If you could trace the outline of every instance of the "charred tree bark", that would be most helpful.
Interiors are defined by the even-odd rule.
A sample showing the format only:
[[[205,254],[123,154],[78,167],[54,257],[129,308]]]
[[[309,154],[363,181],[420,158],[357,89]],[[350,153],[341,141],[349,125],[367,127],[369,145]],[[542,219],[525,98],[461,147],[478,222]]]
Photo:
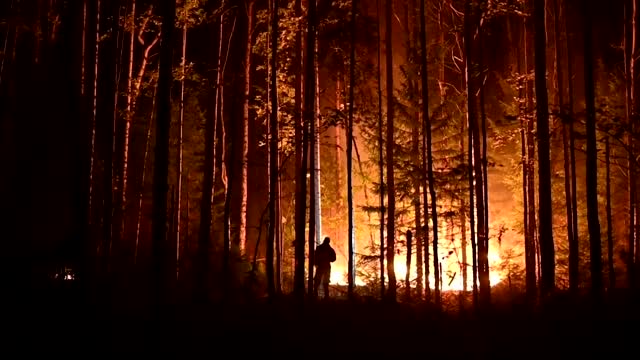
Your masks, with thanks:
[[[545,0],[534,0],[534,17],[535,39],[534,43],[535,51],[535,80],[538,150],[539,194],[539,236],[541,255],[542,276],[541,281],[541,295],[546,296],[551,294],[555,288],[555,255],[552,226],[551,174],[550,161],[549,119],[548,98],[546,79],[546,39],[545,16]]]
[[[220,120],[218,105],[222,85],[221,83],[222,71],[221,67],[224,15],[221,15],[219,19],[220,25],[218,35],[218,47],[214,60],[217,64],[215,76],[216,92],[214,103],[211,113],[206,117],[204,127],[204,156],[202,186],[202,196],[200,200],[200,219],[198,237],[198,249],[195,261],[195,293],[196,301],[205,301],[208,296],[208,291],[209,255],[209,250],[211,239],[213,192],[215,177],[215,167],[216,155],[215,153],[216,143],[215,139],[217,131],[217,124]]]
[[[605,142],[606,180],[606,206],[607,228],[607,236],[608,270],[609,286],[608,290],[611,291],[615,288],[616,280],[614,265],[614,261],[613,226],[612,215],[611,192],[611,176],[610,165],[611,153],[609,137],[605,137]]]
[[[121,194],[120,203],[121,208],[120,211],[122,216],[117,230],[120,234],[119,237],[124,239],[127,203],[128,160],[130,137],[130,131],[132,116],[128,115],[132,111],[133,77],[134,53],[136,40],[135,33],[136,0],[131,0],[131,13],[128,26],[130,31],[128,68],[127,77],[127,90],[126,109],[124,121],[124,126],[121,170],[122,174],[120,181]]]
[[[235,235],[234,243],[238,246],[241,258],[246,254],[247,230],[247,211],[248,179],[248,148],[249,136],[250,110],[251,72],[251,57],[253,44],[254,12],[254,0],[246,0],[246,14],[245,14],[247,22],[246,43],[244,50],[244,77],[243,112],[242,123],[240,127],[240,133],[237,139],[239,143],[237,147],[240,151],[241,161],[241,167],[238,181],[239,187],[238,191],[239,205],[239,211],[237,215],[237,232]]]
[[[381,65],[382,61],[381,50],[381,26],[380,7],[379,0],[376,0],[377,32],[377,71],[378,117],[378,155],[379,177],[380,194],[379,195],[379,212],[380,224],[379,231],[380,253],[380,264],[381,298],[385,298],[385,270],[384,266],[385,250],[385,240],[384,236],[385,226],[385,207],[384,201],[386,189],[384,181],[384,139],[383,132],[384,124],[382,106],[382,76]]]
[[[386,83],[387,105],[387,142],[386,153],[388,209],[387,236],[387,271],[389,279],[389,289],[387,296],[390,301],[396,302],[396,277],[394,265],[395,251],[395,192],[394,169],[394,110],[393,57],[392,16],[393,8],[392,0],[386,0],[385,5],[385,28],[386,36],[385,43],[386,65]]]
[[[426,140],[427,173],[429,194],[430,195],[431,217],[433,232],[433,257],[435,288],[435,296],[436,306],[440,308],[440,290],[438,248],[438,224],[437,199],[435,189],[435,179],[433,171],[432,137],[431,124],[429,114],[427,62],[426,31],[426,17],[424,1],[420,1],[420,44],[421,54],[420,58],[421,62],[421,90],[422,106],[421,113],[423,121],[424,133]]]
[[[352,0],[351,7],[351,38],[349,68],[349,109],[347,129],[347,181],[348,215],[348,293],[349,299],[353,299],[353,295],[355,283],[355,239],[354,216],[353,191],[353,168],[352,164],[353,140],[354,102],[355,72],[356,50],[356,35],[357,25],[356,21],[357,7],[357,0]]]
[[[277,83],[277,66],[279,23],[278,13],[279,9],[278,0],[273,0],[271,12],[271,64],[270,83],[271,101],[270,124],[269,173],[269,217],[268,240],[266,246],[266,264],[267,286],[268,294],[271,299],[275,298],[276,289],[274,279],[274,247],[276,243],[277,210],[278,186],[279,169],[278,158],[278,106]]]
[[[568,94],[567,105],[567,116],[569,127],[569,148],[571,183],[571,204],[573,237],[569,240],[569,271],[570,291],[577,296],[579,283],[579,250],[578,233],[577,192],[576,158],[575,153],[574,112],[573,108],[574,100],[573,73],[573,52],[571,46],[571,40],[569,30],[569,17],[565,16],[564,22],[565,28],[565,42],[567,54],[567,76],[568,80],[567,85]],[[565,12],[569,13],[567,9],[568,5],[565,3]]]
[[[410,282],[411,270],[412,251],[413,243],[413,235],[411,231],[412,230],[408,230],[406,234],[406,268],[407,270],[405,276],[405,301],[411,301],[411,280]]]
[[[315,51],[316,15],[316,6],[315,1],[309,1],[307,13],[307,29],[304,62],[304,100],[302,132],[302,141],[301,146],[302,150],[301,165],[298,170],[299,174],[297,180],[300,184],[300,188],[296,200],[297,205],[296,220],[296,259],[294,281],[294,293],[296,293],[299,300],[302,300],[304,295],[304,283],[305,269],[304,265],[305,251],[306,195],[307,197],[307,161],[309,149],[309,127],[311,123],[311,118],[316,115],[314,111],[315,91],[314,57]],[[313,268],[310,268],[309,278],[313,277]]]
[[[558,116],[562,124],[563,160],[564,170],[565,200],[568,244],[570,244],[574,237],[574,233],[573,222],[572,199],[574,195],[571,186],[571,179],[572,175],[571,170],[570,133],[569,120],[565,112],[566,108],[564,101],[564,76],[562,70],[561,36],[567,34],[562,34],[560,24],[563,14],[561,5],[559,0],[554,0],[554,10],[555,14],[554,19],[555,53],[556,83],[555,81],[557,103],[559,112]],[[577,290],[576,282],[571,280],[577,275],[573,271],[578,270],[570,267],[570,290],[574,295]]]
[[[602,274],[602,258],[600,226],[598,210],[597,165],[596,122],[595,93],[595,82],[593,73],[594,69],[593,58],[593,37],[592,33],[593,15],[590,2],[583,2],[582,10],[584,18],[583,30],[584,38],[584,69],[585,87],[587,150],[586,172],[587,184],[587,215],[590,243],[590,252],[592,296],[595,303],[599,305],[602,300],[603,285]]]
[[[171,250],[174,245],[167,237],[167,203],[169,152],[169,134],[171,118],[172,51],[175,13],[176,9],[175,0],[163,2],[161,9],[162,23],[162,36],[159,63],[158,94],[156,121],[156,137],[154,163],[153,190],[152,248],[153,268],[153,295],[157,305],[163,305],[169,302],[173,279],[171,273],[175,278],[175,271],[172,271]]]
[[[474,183],[477,182],[478,177],[475,172],[474,159],[474,155],[475,149],[480,147],[473,144],[478,141],[475,138],[473,129],[477,126],[477,116],[476,89],[473,71],[473,52],[474,14],[471,0],[465,0],[464,17],[465,78],[466,82],[467,102],[468,138],[468,168],[469,182],[470,204],[470,222],[472,249],[473,267],[473,296],[474,308],[479,305],[477,281],[478,273],[477,249],[480,238],[476,242],[476,207],[477,195],[474,189]],[[478,225],[481,221],[478,218]]]
[[[633,134],[638,115],[637,85],[638,31],[637,25],[638,11],[638,1],[632,0],[627,0],[625,4],[625,67],[627,80],[626,83],[626,106],[628,133],[627,137],[628,155],[628,193],[629,198],[628,221],[628,226],[629,230],[628,237],[627,271],[629,284],[629,288],[636,289],[637,285],[637,271],[635,257],[635,253],[639,251],[636,247],[636,233],[635,229],[638,227],[636,210],[638,199],[638,191],[636,185],[637,169],[635,161],[635,150],[636,146]]]

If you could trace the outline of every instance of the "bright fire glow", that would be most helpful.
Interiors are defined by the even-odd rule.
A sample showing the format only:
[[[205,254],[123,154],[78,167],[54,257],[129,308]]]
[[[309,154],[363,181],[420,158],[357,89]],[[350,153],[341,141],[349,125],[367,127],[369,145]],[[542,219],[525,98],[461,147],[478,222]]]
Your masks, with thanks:
[[[455,251],[449,254],[450,249],[443,247],[440,251],[440,263],[443,271],[441,289],[444,291],[459,291],[463,290],[463,280],[460,265],[462,262],[459,254]],[[501,261],[498,245],[489,247],[490,283],[492,287],[502,281],[505,277],[499,271],[495,270]],[[331,280],[331,285],[347,285],[347,268],[344,264],[347,262],[339,256],[337,262],[332,265]],[[395,271],[398,284],[404,283],[407,271],[405,254],[400,254],[395,256]],[[467,250],[467,290],[469,291],[473,289],[471,246],[469,246]],[[417,273],[416,266],[416,258],[414,253],[412,257],[411,274],[412,287],[415,287]],[[434,288],[435,285],[432,258],[430,260],[430,287]],[[363,286],[365,284],[362,278],[356,278],[356,285]]]

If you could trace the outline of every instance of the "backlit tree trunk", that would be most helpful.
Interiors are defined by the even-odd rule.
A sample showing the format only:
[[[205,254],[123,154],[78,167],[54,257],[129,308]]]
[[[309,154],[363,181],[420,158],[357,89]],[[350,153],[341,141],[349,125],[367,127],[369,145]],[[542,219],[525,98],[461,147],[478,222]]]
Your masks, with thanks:
[[[381,21],[379,0],[376,0],[377,32],[377,83],[378,105],[378,152],[379,182],[380,189],[379,198],[379,215],[380,221],[379,232],[380,254],[379,266],[380,272],[381,290],[381,298],[385,297],[385,270],[384,266],[385,250],[385,240],[384,236],[385,226],[385,197],[386,187],[384,181],[384,138],[383,133],[384,123],[382,107],[383,98],[382,97],[382,73],[381,65],[382,61],[381,50]]]
[[[606,206],[607,228],[607,250],[608,256],[607,260],[608,266],[609,284],[608,291],[614,290],[616,281],[615,279],[614,260],[613,228],[611,197],[611,177],[610,164],[611,154],[609,137],[607,136],[605,139],[606,182]]]
[[[274,252],[274,247],[276,243],[277,210],[278,186],[279,169],[278,168],[278,110],[277,79],[278,32],[278,12],[279,8],[277,0],[273,0],[271,12],[271,62],[270,85],[271,98],[270,127],[269,170],[269,218],[268,239],[266,247],[266,262],[267,288],[269,297],[274,298],[275,294],[274,269],[273,270]]]
[[[198,237],[198,250],[195,259],[195,293],[197,302],[207,300],[208,292],[209,252],[211,237],[212,218],[213,192],[215,177],[216,148],[217,124],[221,122],[221,118],[218,105],[222,89],[222,82],[221,81],[223,73],[221,66],[223,40],[224,20],[224,13],[218,18],[219,26],[217,49],[214,60],[217,64],[215,76],[216,92],[214,100],[214,104],[211,109],[211,113],[206,117],[204,127],[204,156],[202,186],[202,195],[200,199],[200,219]]]
[[[573,53],[571,47],[571,40],[569,32],[569,16],[565,16],[565,25],[567,60],[567,84],[568,95],[567,104],[567,117],[569,121],[569,146],[571,185],[571,204],[573,237],[569,240],[569,263],[570,289],[574,294],[578,294],[579,276],[579,251],[578,232],[577,193],[577,180],[575,151],[574,114],[573,108],[574,100],[573,73]],[[567,15],[570,12],[566,11]]]
[[[247,219],[248,171],[248,151],[249,133],[250,111],[251,71],[252,37],[254,25],[254,0],[247,0],[246,4],[247,28],[247,34],[244,61],[244,85],[243,112],[243,121],[240,127],[241,133],[238,138],[239,142],[237,147],[241,153],[241,163],[240,180],[238,178],[240,205],[237,234],[237,240],[234,240],[239,247],[240,256],[244,256],[246,252],[247,230],[246,223]]]
[[[172,51],[175,13],[175,0],[163,2],[160,12],[162,19],[162,36],[159,62],[158,95],[156,121],[156,135],[154,163],[153,189],[152,248],[153,270],[153,289],[154,303],[165,304],[169,301],[172,279],[175,275],[171,254],[174,244],[167,238],[167,202],[169,155],[169,134],[171,118]]]
[[[590,262],[592,293],[595,303],[600,303],[603,289],[602,270],[601,238],[598,208],[598,197],[597,178],[598,174],[597,161],[596,124],[595,91],[595,82],[593,74],[594,69],[593,58],[593,37],[592,32],[593,16],[590,2],[583,2],[582,10],[584,18],[584,25],[583,29],[584,39],[584,67],[585,87],[587,154],[586,168],[587,188],[587,217],[590,241]]]
[[[128,26],[130,31],[129,48],[129,59],[127,78],[127,88],[126,109],[124,123],[123,146],[122,157],[121,195],[120,203],[122,216],[120,220],[119,228],[116,230],[120,232],[120,238],[124,237],[126,217],[127,201],[128,161],[131,123],[132,117],[128,114],[132,111],[133,77],[134,53],[136,40],[135,33],[136,0],[131,0],[131,13]]]
[[[353,300],[353,294],[355,283],[355,239],[354,216],[353,191],[353,170],[352,161],[353,143],[354,97],[356,52],[355,48],[356,44],[356,33],[357,25],[356,20],[357,0],[352,0],[351,5],[351,37],[349,67],[349,109],[347,129],[347,181],[348,215],[348,297]]]
[[[428,186],[430,198],[432,228],[433,232],[432,242],[433,246],[433,257],[435,288],[435,296],[436,306],[440,307],[440,286],[438,250],[438,232],[439,228],[438,224],[437,199],[435,189],[435,179],[433,171],[432,136],[431,123],[429,114],[427,62],[426,31],[426,17],[424,1],[420,1],[420,46],[421,52],[420,56],[421,66],[420,72],[421,76],[421,115],[423,120],[424,134],[426,138],[426,149]]]
[[[176,256],[176,262],[178,265],[177,273],[179,277],[181,269],[181,216],[182,200],[183,154],[183,137],[184,115],[184,104],[186,61],[187,37],[187,9],[186,0],[183,0],[183,15],[184,17],[182,27],[182,47],[181,62],[180,95],[179,108],[178,131],[178,141],[177,168],[176,175],[177,179],[176,198],[176,222],[175,226]]]
[[[476,241],[476,216],[478,216],[478,224],[481,222],[476,211],[477,194],[474,188],[474,183],[478,181],[478,177],[475,171],[475,158],[474,153],[479,146],[475,145],[476,140],[473,129],[477,126],[477,106],[475,94],[476,92],[473,70],[474,63],[472,51],[473,47],[474,19],[474,12],[472,8],[472,1],[466,0],[464,11],[464,39],[465,73],[467,100],[468,142],[468,173],[469,177],[470,207],[470,222],[472,249],[473,267],[473,295],[474,307],[478,306],[478,290],[477,285],[478,267],[477,246],[480,241]],[[481,238],[479,233],[477,239],[480,240]]]
[[[637,196],[636,180],[637,172],[635,160],[635,143],[633,134],[637,117],[637,69],[638,47],[637,41],[638,35],[637,23],[638,9],[638,1],[634,0],[629,0],[625,2],[625,55],[626,89],[626,111],[628,131],[627,139],[628,153],[628,195],[629,199],[628,210],[628,227],[627,272],[629,287],[635,289],[637,285],[637,272],[634,253],[638,251],[636,248],[636,232],[633,230],[638,226],[636,210]]]
[[[395,253],[395,192],[394,169],[394,95],[393,72],[393,61],[392,12],[393,11],[392,0],[386,0],[385,5],[385,24],[386,36],[385,43],[386,65],[386,83],[387,105],[387,142],[386,153],[388,209],[387,236],[387,271],[389,279],[389,289],[387,293],[388,299],[394,302],[396,301],[396,278],[394,265]]]

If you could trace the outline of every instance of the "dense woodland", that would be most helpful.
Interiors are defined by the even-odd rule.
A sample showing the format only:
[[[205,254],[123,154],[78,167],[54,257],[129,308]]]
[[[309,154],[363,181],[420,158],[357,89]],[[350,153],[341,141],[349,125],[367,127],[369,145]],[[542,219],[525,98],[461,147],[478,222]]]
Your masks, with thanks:
[[[559,301],[571,308],[634,303],[640,281],[640,1],[518,0],[5,0],[0,5],[0,197],[5,209],[1,251],[6,285],[18,299],[50,295],[49,289],[65,289],[87,304],[108,304],[110,309],[166,312],[168,308],[202,306],[204,318],[210,306],[247,306],[238,319],[223,315],[240,330],[251,321],[272,321],[250,304],[290,304],[318,307],[313,295],[314,248],[328,235],[338,255],[331,276],[331,298],[347,300],[344,307],[330,302],[319,314],[356,312],[362,319],[399,302],[408,306],[398,318],[413,318],[405,312],[418,311],[428,319],[450,313],[480,313],[505,306],[529,311]]]

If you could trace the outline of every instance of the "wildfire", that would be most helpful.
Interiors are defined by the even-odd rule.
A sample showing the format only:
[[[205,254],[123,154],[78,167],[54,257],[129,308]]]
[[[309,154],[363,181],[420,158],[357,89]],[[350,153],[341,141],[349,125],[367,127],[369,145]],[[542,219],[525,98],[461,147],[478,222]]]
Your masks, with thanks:
[[[463,290],[463,278],[461,268],[462,261],[458,253],[445,248],[440,253],[440,264],[442,269],[441,280],[442,278],[441,291],[459,291]],[[497,268],[501,261],[500,252],[498,246],[490,246],[489,256],[490,272],[490,283],[492,287],[502,281],[506,276],[500,273]],[[339,257],[338,261],[332,266],[331,280],[331,284],[336,285],[347,285],[347,267],[345,266],[346,260]],[[401,254],[396,256],[394,265],[396,276],[398,283],[404,282],[407,273],[406,260],[406,254]],[[470,246],[467,250],[468,257],[467,260],[467,290],[471,290],[473,286],[471,250]],[[416,260],[415,253],[412,257],[411,273],[410,276],[412,284],[412,288],[416,286]],[[430,265],[430,274],[429,279],[431,289],[435,286],[433,266],[431,258]],[[362,278],[356,278],[356,285],[361,286],[366,285]],[[371,274],[373,278],[379,274]]]

